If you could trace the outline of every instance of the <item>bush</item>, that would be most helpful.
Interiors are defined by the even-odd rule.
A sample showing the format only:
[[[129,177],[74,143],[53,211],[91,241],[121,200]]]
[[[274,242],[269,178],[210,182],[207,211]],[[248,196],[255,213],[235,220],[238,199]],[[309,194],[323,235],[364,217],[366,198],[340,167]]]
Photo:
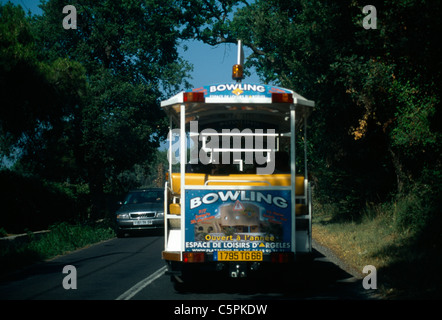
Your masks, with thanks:
[[[99,224],[70,224],[63,222],[50,226],[50,232],[38,235],[38,236],[28,232],[28,237],[20,241],[0,241],[0,276],[16,269],[42,260],[51,258],[88,245],[112,238],[115,236],[113,229],[105,223]]]
[[[393,212],[395,227],[401,231],[418,231],[423,228],[426,224],[428,217],[428,205],[426,205],[426,199],[422,199],[422,192],[417,188],[413,188],[409,193],[405,194],[398,195],[393,207]]]
[[[23,233],[27,229],[33,231],[46,229],[55,222],[84,220],[89,204],[88,188],[83,185],[72,185],[65,183],[55,183],[43,180],[33,176],[26,176],[16,172],[8,170],[2,170],[0,173],[0,202],[2,206],[0,218],[0,227],[6,231],[12,233]]]
[[[40,256],[47,258],[80,248],[90,244],[114,237],[114,233],[111,227],[105,225],[99,226],[77,224],[73,225],[63,222],[62,223],[58,223],[50,227],[51,232],[42,237],[36,241],[31,241],[28,248],[34,252],[38,252]]]
[[[404,191],[396,196],[393,207],[394,221],[397,228],[402,231],[406,230],[418,233],[422,233],[433,224],[433,221],[439,217],[441,212],[440,195],[442,191],[442,174],[436,170],[423,170],[422,174],[420,179],[414,183],[409,185]]]

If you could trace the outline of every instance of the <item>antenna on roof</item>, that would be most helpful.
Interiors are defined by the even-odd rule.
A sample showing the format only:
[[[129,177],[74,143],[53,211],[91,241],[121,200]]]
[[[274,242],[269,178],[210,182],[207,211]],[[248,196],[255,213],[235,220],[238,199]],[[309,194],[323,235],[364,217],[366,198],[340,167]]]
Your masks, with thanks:
[[[232,74],[232,79],[238,81],[236,82],[241,82],[242,79],[244,79],[243,65],[244,63],[244,54],[242,46],[241,40],[238,40],[237,62],[233,67]]]
[[[238,40],[237,58],[237,64],[242,65],[244,65],[244,53],[241,40]]]

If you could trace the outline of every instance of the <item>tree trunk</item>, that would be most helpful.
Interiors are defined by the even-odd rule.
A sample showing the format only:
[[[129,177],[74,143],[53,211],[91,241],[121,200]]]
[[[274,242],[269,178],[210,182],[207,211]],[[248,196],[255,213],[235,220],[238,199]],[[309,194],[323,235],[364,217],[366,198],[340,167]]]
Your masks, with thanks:
[[[96,169],[90,168],[88,173],[89,181],[88,181],[91,197],[92,206],[89,218],[91,221],[95,221],[100,218],[104,217],[105,200],[104,199],[104,174],[101,169]]]
[[[404,189],[405,184],[407,179],[407,175],[404,171],[403,166],[401,162],[400,157],[397,152],[396,152],[390,147],[388,147],[388,150],[391,156],[392,163],[395,170],[397,185],[397,189],[398,193],[401,193]]]

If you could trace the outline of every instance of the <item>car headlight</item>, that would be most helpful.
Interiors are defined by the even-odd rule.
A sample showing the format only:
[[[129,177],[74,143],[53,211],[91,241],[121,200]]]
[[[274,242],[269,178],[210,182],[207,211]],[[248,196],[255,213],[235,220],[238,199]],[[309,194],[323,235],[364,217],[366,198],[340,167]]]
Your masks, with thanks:
[[[164,217],[164,212],[157,212],[156,215],[157,219],[158,218]]]
[[[127,219],[129,218],[129,214],[125,213],[121,214],[117,214],[116,218],[119,219]]]

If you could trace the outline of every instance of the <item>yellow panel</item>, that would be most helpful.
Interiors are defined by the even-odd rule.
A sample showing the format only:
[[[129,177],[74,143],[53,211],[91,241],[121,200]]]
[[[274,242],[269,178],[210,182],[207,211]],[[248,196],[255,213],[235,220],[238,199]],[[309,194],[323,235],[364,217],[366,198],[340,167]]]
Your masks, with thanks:
[[[290,186],[291,181],[290,174],[257,175],[255,174],[241,174],[219,175],[210,175],[195,173],[186,173],[185,182],[186,185],[199,185],[203,186],[209,180],[208,186],[218,185],[241,186],[266,186],[270,184],[272,186]],[[175,195],[180,193],[180,173],[172,173],[172,188]],[[300,196],[304,194],[304,176],[296,175],[296,195]]]
[[[296,216],[303,215],[307,215],[308,213],[307,206],[303,204],[296,204]]]
[[[185,176],[185,184],[188,185],[204,185],[206,175],[204,174],[192,173],[186,173]],[[180,194],[180,190],[181,184],[180,178],[181,174],[177,173],[172,173],[172,188],[174,193],[179,194]]]
[[[295,183],[296,181],[296,194],[297,196],[301,196],[304,195],[304,183],[305,179],[304,176],[296,176]]]
[[[181,253],[179,252],[166,251],[162,251],[162,259],[166,260],[177,261],[181,261]]]
[[[171,203],[169,206],[169,213],[171,214],[180,215],[181,213],[180,204],[175,203]]]

